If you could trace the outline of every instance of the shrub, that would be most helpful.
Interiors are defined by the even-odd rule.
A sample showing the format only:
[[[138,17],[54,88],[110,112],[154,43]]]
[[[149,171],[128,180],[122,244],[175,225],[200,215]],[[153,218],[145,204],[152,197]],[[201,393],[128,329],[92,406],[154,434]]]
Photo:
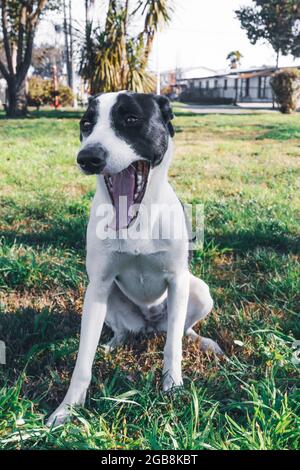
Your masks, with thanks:
[[[29,79],[28,84],[28,89],[27,98],[29,106],[34,106],[38,109],[43,105],[51,103],[52,84],[51,80],[45,80],[40,77],[34,76]]]
[[[300,71],[297,69],[283,69],[275,72],[271,80],[271,84],[276,100],[280,106],[281,113],[291,113],[296,111],[298,103],[300,96]]]
[[[59,95],[59,103],[62,107],[72,105],[73,101],[73,92],[67,85],[59,84],[57,93],[53,88],[53,84],[52,80],[48,79],[43,79],[37,76],[29,78],[28,85],[28,92],[27,97],[29,106],[36,106],[38,110],[42,105],[53,105],[55,96]]]
[[[69,106],[71,106],[73,103],[73,99],[74,99],[72,90],[71,89],[71,88],[65,85],[60,84],[58,88],[58,90],[59,102],[62,107]]]

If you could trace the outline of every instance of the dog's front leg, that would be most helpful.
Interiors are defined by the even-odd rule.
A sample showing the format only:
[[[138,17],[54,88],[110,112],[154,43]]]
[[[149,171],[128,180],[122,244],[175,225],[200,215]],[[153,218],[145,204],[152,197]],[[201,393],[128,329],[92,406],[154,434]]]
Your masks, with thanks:
[[[167,337],[164,352],[164,365],[163,372],[164,376],[163,383],[163,390],[166,391],[173,387],[182,385],[182,375],[181,371],[182,353],[182,340],[187,310],[189,291],[189,275],[188,270],[174,275],[169,281],[168,286],[168,312]]]
[[[82,317],[79,350],[75,367],[72,376],[70,385],[66,395],[62,403],[50,417],[47,423],[48,426],[61,424],[65,421],[70,411],[70,407],[76,405],[83,405],[88,387],[90,383],[92,366],[107,310],[107,302],[110,291],[110,285],[104,285],[100,286],[95,282],[90,282],[86,292]]]

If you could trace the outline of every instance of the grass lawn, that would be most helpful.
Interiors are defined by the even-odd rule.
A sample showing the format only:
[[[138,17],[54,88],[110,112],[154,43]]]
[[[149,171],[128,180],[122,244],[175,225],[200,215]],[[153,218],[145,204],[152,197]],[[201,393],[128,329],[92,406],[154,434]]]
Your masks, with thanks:
[[[185,339],[183,367],[185,387],[169,398],[160,392],[164,336],[132,338],[128,344],[105,358],[102,349],[98,348],[86,407],[74,411],[74,420],[50,432],[44,425],[45,416],[57,406],[67,390],[77,351],[83,297],[86,281],[84,262],[85,232],[90,202],[95,188],[95,178],[81,175],[74,164],[79,141],[78,114],[43,111],[26,120],[0,120],[1,150],[0,199],[0,339],[6,342],[8,363],[0,366],[0,448],[69,449],[297,449],[300,443],[299,365],[295,364],[293,342],[300,337],[299,306],[299,230],[300,116],[283,116],[275,113],[236,115],[195,115],[178,108],[176,120],[176,155],[170,171],[171,182],[182,199],[187,202],[202,202],[205,206],[205,241],[203,250],[195,253],[191,269],[209,284],[215,303],[214,311],[199,328],[205,335],[217,340],[227,354],[227,359],[217,360],[198,351],[198,346]]]

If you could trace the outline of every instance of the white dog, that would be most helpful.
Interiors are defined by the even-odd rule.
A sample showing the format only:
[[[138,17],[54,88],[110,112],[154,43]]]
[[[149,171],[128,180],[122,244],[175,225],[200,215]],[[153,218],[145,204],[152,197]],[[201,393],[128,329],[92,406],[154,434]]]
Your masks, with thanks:
[[[212,309],[213,303],[208,286],[188,271],[188,253],[189,243],[184,212],[181,204],[168,181],[168,169],[171,162],[173,129],[171,122],[173,116],[169,101],[163,96],[124,92],[99,94],[90,100],[89,106],[80,123],[82,145],[77,157],[78,164],[84,174],[97,174],[97,189],[92,205],[87,232],[87,258],[86,262],[89,284],[85,296],[78,356],[68,391],[62,403],[49,419],[48,424],[58,424],[64,421],[73,405],[84,404],[87,389],[90,383],[92,366],[104,321],[110,326],[115,335],[106,347],[112,348],[122,343],[127,333],[152,330],[168,332],[164,349],[163,390],[182,385],[182,338],[184,333],[195,339],[199,337],[192,328],[194,324],[205,317]],[[210,339],[201,337],[200,348],[222,354],[218,345]],[[184,227],[181,237],[175,237],[169,230],[170,219],[175,213],[177,226]],[[137,236],[137,224],[140,228],[147,217],[147,232],[158,236]],[[113,209],[103,224],[103,208]],[[154,215],[149,220],[148,213],[151,207],[155,207]],[[161,235],[168,232],[167,238]]]

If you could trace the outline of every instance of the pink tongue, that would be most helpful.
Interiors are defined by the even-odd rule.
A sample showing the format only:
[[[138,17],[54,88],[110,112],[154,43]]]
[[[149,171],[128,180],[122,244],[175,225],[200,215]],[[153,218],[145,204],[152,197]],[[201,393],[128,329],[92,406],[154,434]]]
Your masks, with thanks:
[[[112,195],[114,200],[114,204],[116,211],[116,230],[127,227],[131,219],[131,217],[129,213],[130,209],[134,202],[135,178],[135,170],[133,166],[130,166],[116,175],[111,177],[112,187]]]

